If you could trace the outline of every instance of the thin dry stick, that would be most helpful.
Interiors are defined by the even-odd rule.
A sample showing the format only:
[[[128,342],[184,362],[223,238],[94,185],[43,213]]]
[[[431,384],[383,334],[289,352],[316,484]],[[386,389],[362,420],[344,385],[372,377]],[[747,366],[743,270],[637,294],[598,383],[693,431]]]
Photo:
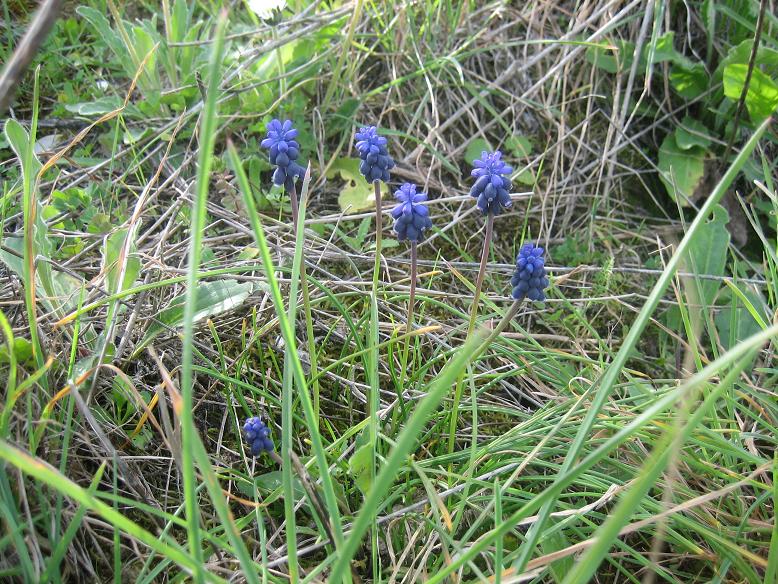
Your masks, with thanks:
[[[757,21],[754,40],[743,88],[733,120],[733,129],[724,154],[721,160],[726,164],[735,142],[738,132],[738,126],[749,88],[754,68],[760,42],[766,8],[767,0],[761,0],[760,6],[760,10]]]
[[[58,17],[63,0],[46,0],[39,8],[33,20],[24,36],[18,44],[13,54],[4,69],[0,78],[0,114],[3,114],[10,105],[16,89],[24,73],[47,36]]]

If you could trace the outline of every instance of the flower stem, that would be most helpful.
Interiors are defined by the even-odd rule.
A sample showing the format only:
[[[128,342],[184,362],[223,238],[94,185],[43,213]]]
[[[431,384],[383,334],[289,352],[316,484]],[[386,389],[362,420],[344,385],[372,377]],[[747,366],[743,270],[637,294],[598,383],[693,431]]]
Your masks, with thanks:
[[[299,210],[299,205],[297,191],[295,182],[293,183],[292,188],[288,193],[290,198],[294,231],[295,235],[297,230],[297,225]]]
[[[400,379],[397,388],[398,408],[394,408],[393,415],[393,422],[392,427],[396,429],[397,423],[397,416],[400,411],[405,419],[406,417],[405,405],[402,398],[409,352],[410,336],[413,326],[414,309],[417,274],[417,241],[411,241],[411,263],[410,290],[406,321],[406,337],[403,346],[403,350],[401,360]]]
[[[320,387],[318,379],[318,370],[316,356],[316,349],[313,326],[310,293],[307,277],[305,263],[305,250],[303,247],[303,260],[300,266],[300,284],[302,292],[306,331],[307,347],[309,355],[310,373],[312,381],[312,387],[314,410],[317,426],[317,430],[320,413]],[[295,233],[296,235],[300,211],[300,206],[306,206],[308,198],[305,187],[298,201],[296,186],[294,186],[290,193]]]
[[[410,287],[408,309],[406,323],[406,332],[410,333],[412,328],[414,312],[414,307],[417,273],[417,242],[414,240],[411,244],[411,264]],[[410,338],[411,337],[406,337],[406,347]]]
[[[373,181],[375,195],[376,213],[375,222],[376,220],[375,258],[374,271],[373,277],[374,291],[377,290],[380,272],[382,240],[382,199],[380,181]]]
[[[467,339],[471,335],[474,328],[478,310],[478,306],[484,279],[485,275],[486,266],[488,259],[493,230],[494,214],[488,213],[486,221],[484,240],[479,269],[477,277],[467,334]]]
[[[486,269],[493,230],[494,215],[489,213],[486,219],[486,223],[484,241],[478,275],[477,276],[474,295],[466,337],[466,342],[473,332],[478,311],[478,306]],[[461,401],[465,371],[463,371],[456,383],[454,399],[449,421],[449,433],[448,452],[452,453],[454,448],[459,406]]]

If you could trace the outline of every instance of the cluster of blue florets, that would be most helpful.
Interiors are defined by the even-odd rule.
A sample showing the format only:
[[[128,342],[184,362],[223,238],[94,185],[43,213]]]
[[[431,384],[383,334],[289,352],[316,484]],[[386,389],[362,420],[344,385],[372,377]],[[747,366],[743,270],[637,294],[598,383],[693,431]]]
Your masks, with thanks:
[[[299,144],[295,139],[299,132],[294,129],[290,120],[282,122],[274,118],[267,126],[267,137],[261,142],[261,146],[269,150],[269,159],[272,165],[276,166],[273,176],[273,183],[277,185],[283,185],[287,191],[293,191],[295,179],[305,173],[305,169],[295,161],[299,156]]]
[[[471,175],[477,179],[470,191],[470,195],[477,199],[477,206],[485,215],[490,214],[498,215],[503,208],[509,208],[512,203],[510,197],[511,182],[508,177],[512,172],[512,168],[504,163],[501,159],[502,154],[499,150],[492,153],[483,151],[480,159],[474,160]]]
[[[391,212],[394,219],[394,230],[399,240],[406,240],[417,242],[423,235],[424,231],[432,226],[428,208],[424,203],[427,199],[427,193],[417,193],[415,184],[405,183],[394,193],[398,203]]]
[[[360,165],[360,171],[368,182],[382,181],[388,183],[390,176],[389,170],[393,168],[395,164],[388,152],[387,147],[387,138],[378,135],[376,126],[363,127],[355,134],[356,142],[356,148],[362,161]]]
[[[512,289],[512,297],[516,300],[527,298],[534,301],[545,301],[544,289],[550,284],[545,271],[544,249],[529,243],[522,246],[517,257],[516,270],[511,281]]]
[[[247,419],[243,427],[244,434],[253,456],[257,457],[264,451],[270,452],[274,450],[274,445],[269,436],[270,430],[260,417],[252,417]]]

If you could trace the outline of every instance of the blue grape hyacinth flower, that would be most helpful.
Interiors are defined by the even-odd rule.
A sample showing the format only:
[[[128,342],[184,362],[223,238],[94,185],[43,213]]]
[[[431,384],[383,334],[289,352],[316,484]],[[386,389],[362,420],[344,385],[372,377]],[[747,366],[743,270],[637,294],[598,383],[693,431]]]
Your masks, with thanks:
[[[279,119],[274,119],[267,124],[267,136],[261,143],[262,147],[269,150],[269,159],[272,165],[276,166],[273,176],[273,183],[279,186],[283,185],[288,192],[295,189],[295,179],[305,174],[305,169],[295,161],[299,156],[299,144],[295,139],[299,132],[294,129],[290,120],[286,120],[282,123]]]
[[[527,298],[534,301],[545,301],[545,291],[549,284],[545,268],[544,248],[528,243],[522,246],[517,257],[516,270],[511,280],[512,290],[512,297],[516,300]]]
[[[356,144],[356,148],[362,161],[360,165],[360,171],[369,183],[380,181],[388,183],[390,176],[389,170],[393,168],[395,164],[388,152],[387,147],[387,139],[379,135],[375,126],[365,126],[355,133]]]
[[[503,208],[509,208],[512,204],[509,193],[512,185],[509,176],[514,170],[501,160],[502,152],[496,151],[491,153],[483,151],[480,159],[473,160],[474,168],[470,174],[477,179],[470,191],[470,195],[477,199],[477,207],[486,215],[490,214],[499,215]]]
[[[250,417],[244,424],[243,429],[247,442],[251,450],[251,454],[255,457],[260,456],[263,451],[270,452],[274,450],[274,446],[273,441],[269,438],[270,430],[260,417]]]
[[[405,183],[394,193],[398,203],[391,212],[394,219],[394,230],[399,240],[408,240],[412,242],[418,242],[423,235],[424,231],[432,226],[428,208],[424,203],[427,199],[427,193],[416,193],[417,185],[410,183]]]

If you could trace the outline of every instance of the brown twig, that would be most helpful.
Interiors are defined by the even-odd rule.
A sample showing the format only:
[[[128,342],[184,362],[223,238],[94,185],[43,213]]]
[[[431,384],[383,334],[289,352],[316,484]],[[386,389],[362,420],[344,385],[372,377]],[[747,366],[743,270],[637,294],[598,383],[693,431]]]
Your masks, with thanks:
[[[732,125],[732,132],[728,142],[721,163],[726,164],[735,142],[738,132],[738,127],[740,119],[745,103],[755,65],[758,49],[760,42],[766,8],[767,0],[761,0],[760,5],[760,9],[756,25],[754,40],[743,88],[738,103]]]
[[[0,114],[3,114],[10,105],[16,89],[23,75],[57,19],[64,0],[44,0],[35,15],[27,31],[16,47],[13,54],[0,75]]]

